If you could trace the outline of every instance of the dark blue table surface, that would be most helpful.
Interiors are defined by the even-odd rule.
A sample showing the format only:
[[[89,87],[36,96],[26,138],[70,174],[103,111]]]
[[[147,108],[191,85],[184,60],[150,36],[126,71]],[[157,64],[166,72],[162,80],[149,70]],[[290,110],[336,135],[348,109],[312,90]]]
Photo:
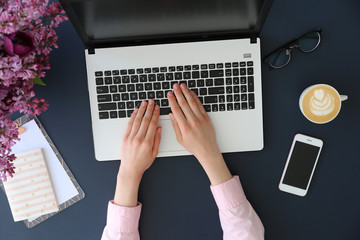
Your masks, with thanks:
[[[223,155],[232,173],[240,176],[247,197],[260,217],[265,227],[265,239],[276,240],[360,239],[360,205],[359,176],[360,162],[358,155],[360,129],[359,125],[360,87],[359,47],[360,33],[360,2],[356,0],[341,1],[329,0],[297,0],[293,1],[275,0],[260,36],[263,57],[280,45],[308,31],[319,27],[323,29],[323,39],[318,49],[314,53],[304,54],[295,50],[290,64],[285,69],[269,71],[265,64],[262,68],[263,83],[264,149],[258,152],[234,153]],[[31,229],[27,229],[22,222],[14,223],[5,194],[0,193],[0,240],[87,239],[100,239],[106,220],[107,202],[113,198],[119,161],[97,162],[94,157],[83,45],[70,22],[65,22],[58,27],[59,48],[51,53],[51,69],[44,80],[48,86],[36,88],[37,95],[49,100],[50,108],[39,118],[86,194],[85,199]],[[204,172],[193,156],[159,158],[144,175],[139,192],[139,200],[144,204],[140,221],[141,240],[151,239],[162,240],[223,239],[217,209],[209,188],[209,182]],[[281,192],[277,188],[293,136],[299,132],[323,139],[324,147],[307,196],[303,198]],[[340,114],[333,122],[323,125],[313,124],[304,118],[298,108],[298,98],[304,88],[317,83],[327,83],[337,88],[340,93],[349,95],[349,100],[344,103]]]

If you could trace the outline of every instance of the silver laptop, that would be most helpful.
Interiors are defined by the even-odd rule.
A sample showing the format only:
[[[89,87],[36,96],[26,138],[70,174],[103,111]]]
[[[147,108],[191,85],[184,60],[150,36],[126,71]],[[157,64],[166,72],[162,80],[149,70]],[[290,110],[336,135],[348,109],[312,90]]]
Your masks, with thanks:
[[[161,114],[159,124],[162,128],[162,137],[158,157],[186,155],[190,154],[177,141],[168,114],[171,110],[165,94],[171,90],[174,83],[186,83],[188,87],[197,93],[214,125],[220,150],[224,152],[257,151],[263,149],[263,130],[260,45],[259,33],[273,1],[262,0],[205,0],[151,1],[63,0],[60,1],[80,36],[86,46],[85,54],[87,71],[95,155],[98,161],[116,160],[120,159],[121,142],[130,114],[143,100],[154,99],[161,109]]]

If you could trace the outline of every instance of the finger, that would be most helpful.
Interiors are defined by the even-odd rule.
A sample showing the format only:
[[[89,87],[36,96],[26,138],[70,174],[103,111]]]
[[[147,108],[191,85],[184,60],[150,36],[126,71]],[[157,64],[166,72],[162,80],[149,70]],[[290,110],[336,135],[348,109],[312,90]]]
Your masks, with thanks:
[[[160,114],[160,107],[157,105],[156,105],[154,110],[148,127],[147,130],[144,135],[146,139],[153,142],[156,131],[156,130],[158,127],[159,118]]]
[[[172,112],[176,118],[180,125],[182,125],[186,124],[186,120],[184,115],[178,104],[176,99],[173,93],[174,92],[169,91],[167,95],[170,107]]]
[[[186,99],[188,104],[190,107],[192,111],[195,116],[202,116],[201,112],[200,111],[199,107],[190,91],[187,87],[186,84],[182,83],[180,86],[183,93]]]
[[[203,105],[198,97],[194,91],[191,91],[191,93],[194,99],[198,106],[199,110],[203,115],[207,115],[207,114],[203,106]]]
[[[191,119],[195,118],[195,116],[188,103],[184,96],[182,91],[177,83],[173,85],[174,90],[175,94],[178,104],[183,112],[186,118],[187,119]]]
[[[131,131],[130,136],[135,136],[137,133],[140,127],[144,113],[146,109],[147,103],[146,101],[143,101],[140,106],[140,108],[139,108],[133,123],[133,126]]]
[[[137,134],[137,136],[142,137],[144,137],[146,134],[148,130],[149,125],[153,115],[155,104],[153,99],[150,99],[148,103],[144,117],[143,116],[142,121],[139,130]]]
[[[161,132],[162,128],[160,127],[159,126],[156,130],[156,133],[154,141],[153,150],[153,158],[154,158],[158,155],[160,142],[161,142]]]
[[[129,135],[132,129],[134,120],[137,114],[138,110],[138,108],[136,108],[132,114],[128,122],[127,127],[124,134],[124,138],[127,138]]]
[[[182,134],[179,126],[177,120],[176,120],[174,115],[171,112],[169,115],[172,122],[173,127],[176,135],[177,140],[180,144],[182,141]]]

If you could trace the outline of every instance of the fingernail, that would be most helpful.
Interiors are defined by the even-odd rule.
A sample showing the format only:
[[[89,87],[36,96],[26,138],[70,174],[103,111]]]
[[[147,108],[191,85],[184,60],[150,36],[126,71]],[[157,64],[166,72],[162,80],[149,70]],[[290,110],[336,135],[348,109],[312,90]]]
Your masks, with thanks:
[[[169,116],[171,120],[174,120],[175,118],[173,114],[171,113],[169,113]]]
[[[173,86],[174,89],[178,89],[178,84],[176,82]]]
[[[162,130],[162,128],[160,126],[157,130],[157,133],[160,134]]]
[[[171,91],[169,91],[168,94],[169,97],[172,97],[173,96],[173,92]]]
[[[152,99],[149,100],[149,105],[153,105],[154,104],[154,100]]]
[[[156,112],[157,111],[160,109],[159,105],[156,105],[155,108]]]
[[[136,114],[138,112],[138,108],[136,108],[133,112],[132,114]]]
[[[141,104],[142,107],[145,107],[147,103],[145,102],[147,101],[143,101]]]
[[[185,84],[181,84],[180,86],[182,89],[186,89],[186,85]]]

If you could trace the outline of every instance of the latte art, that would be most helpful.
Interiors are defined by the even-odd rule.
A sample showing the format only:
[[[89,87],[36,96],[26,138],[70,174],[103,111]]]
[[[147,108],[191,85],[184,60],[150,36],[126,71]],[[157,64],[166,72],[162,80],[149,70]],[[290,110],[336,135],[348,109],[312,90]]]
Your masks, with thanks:
[[[321,116],[327,115],[334,111],[335,107],[335,100],[333,96],[329,93],[326,93],[323,89],[319,89],[314,91],[314,95],[310,97],[309,108],[310,110],[314,115]]]
[[[305,93],[301,99],[301,109],[304,115],[310,120],[317,123],[325,123],[330,121],[335,118],[340,110],[341,104],[340,96],[336,90],[332,87],[328,85],[323,84],[319,84],[311,87],[305,91]]]

